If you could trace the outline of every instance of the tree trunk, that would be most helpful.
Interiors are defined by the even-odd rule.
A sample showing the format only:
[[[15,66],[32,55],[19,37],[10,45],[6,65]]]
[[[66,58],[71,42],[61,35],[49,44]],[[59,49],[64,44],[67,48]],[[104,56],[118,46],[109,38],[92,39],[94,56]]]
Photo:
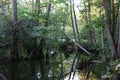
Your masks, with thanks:
[[[34,0],[31,1],[32,9],[32,13],[34,13],[34,8],[35,8],[34,4]]]
[[[96,42],[94,33],[93,29],[94,30],[91,24],[91,0],[88,0],[88,19],[89,23],[88,21],[89,29],[89,31],[90,43],[93,44]]]
[[[37,58],[41,59],[40,55],[42,54],[40,53],[39,52],[39,48],[38,50],[39,47],[37,45],[37,38],[34,38],[34,52],[33,50],[32,54],[31,58],[32,56],[35,60],[36,58],[39,59]],[[36,17],[38,18],[36,19],[35,22],[34,26],[38,26],[39,24],[39,17],[40,9],[39,11],[40,7],[40,0],[36,0],[36,1],[35,5],[36,3],[35,8],[35,12],[34,12],[35,16]],[[32,0],[32,7],[34,11],[34,9],[34,0]]]
[[[118,18],[119,16],[118,22],[119,26],[118,37],[118,49],[117,47],[118,51],[118,58],[120,58],[120,6],[119,8],[119,12],[118,15],[119,13]]]
[[[112,24],[111,29],[111,33],[114,39],[115,29],[115,17],[114,4],[114,0],[111,0],[111,10],[112,14],[111,12],[111,17],[112,21],[111,19]]]
[[[49,23],[49,18],[51,9],[51,5],[50,1],[52,0],[49,0],[49,2],[46,13],[45,22],[44,27],[48,27]],[[48,47],[46,50],[47,54],[46,52],[46,59],[50,57],[47,56],[49,56],[48,51]],[[46,32],[44,31],[45,36],[46,34]],[[45,41],[45,39],[43,39],[44,43]],[[42,41],[43,40],[41,40],[41,41]]]
[[[104,38],[104,31],[105,31],[103,26],[102,19],[103,18],[100,19],[101,25],[100,23],[101,27],[101,41],[102,53],[105,57],[106,59],[107,57],[105,51]],[[102,9],[102,5],[101,8],[99,15],[100,13],[100,17],[102,17],[102,12],[101,14]]]
[[[70,4],[73,5],[73,7],[73,9],[71,5],[70,8],[70,13],[72,25],[74,37],[75,41],[79,42],[78,41],[78,28],[76,19],[76,15],[74,9],[74,5],[72,3],[72,1],[70,0]]]
[[[17,0],[12,0],[12,14],[13,28],[13,50],[12,53],[13,51],[12,55],[14,56],[14,58],[18,59],[19,57],[18,44],[18,36],[17,23]]]
[[[71,16],[71,20],[72,24],[73,32],[75,40],[76,42],[77,40],[77,36],[75,31],[75,27],[73,22],[74,22],[73,18],[72,9],[70,11]]]
[[[36,22],[36,26],[40,25],[39,24],[39,20],[40,8],[40,0],[36,0],[36,6],[35,13],[37,18]]]
[[[76,15],[74,5],[74,0],[73,1],[73,10],[74,22],[76,30],[77,38],[80,43],[80,39],[78,26]]]
[[[107,36],[110,47],[112,55],[113,60],[115,58],[117,58],[117,54],[116,56],[117,52],[115,46],[115,44],[112,37],[110,30],[110,24],[109,20],[110,22],[109,17],[108,4],[108,0],[103,0],[105,13],[105,19],[106,17],[105,22],[106,22],[105,25],[106,30],[107,34]]]
[[[49,17],[51,9],[51,3],[48,4],[47,12],[45,20],[45,27],[48,27]],[[49,0],[49,2],[50,2],[50,1]]]

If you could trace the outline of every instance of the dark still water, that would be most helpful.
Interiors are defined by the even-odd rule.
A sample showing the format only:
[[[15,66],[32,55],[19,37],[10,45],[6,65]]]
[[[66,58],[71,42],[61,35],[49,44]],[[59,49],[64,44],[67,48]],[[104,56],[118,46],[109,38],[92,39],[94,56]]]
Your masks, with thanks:
[[[58,80],[58,79],[60,75],[60,65],[59,65],[60,63],[56,61],[52,60],[54,61],[45,62],[47,61],[30,60],[26,60],[28,61],[13,62],[0,62],[0,73],[6,77],[7,79],[8,80]]]

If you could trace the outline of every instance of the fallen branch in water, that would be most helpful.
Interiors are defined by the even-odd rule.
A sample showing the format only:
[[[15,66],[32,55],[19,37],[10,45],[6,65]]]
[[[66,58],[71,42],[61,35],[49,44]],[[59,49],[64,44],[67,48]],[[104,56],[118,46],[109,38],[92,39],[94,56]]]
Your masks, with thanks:
[[[74,41],[75,46],[76,45],[86,53],[90,55],[91,55],[91,53],[81,46],[81,45],[71,38],[66,34],[64,33],[67,38],[69,38],[73,43]]]
[[[66,34],[64,33],[67,38],[69,38],[73,43],[74,41],[74,44],[84,51],[86,53],[90,55],[92,54],[84,48],[78,43],[71,38]],[[78,54],[77,52],[73,60],[72,65],[70,72],[67,73],[59,78],[58,80],[60,80],[70,74],[71,76],[71,73],[75,71],[74,69],[73,71],[73,66],[78,55]],[[70,79],[70,76],[69,77]]]

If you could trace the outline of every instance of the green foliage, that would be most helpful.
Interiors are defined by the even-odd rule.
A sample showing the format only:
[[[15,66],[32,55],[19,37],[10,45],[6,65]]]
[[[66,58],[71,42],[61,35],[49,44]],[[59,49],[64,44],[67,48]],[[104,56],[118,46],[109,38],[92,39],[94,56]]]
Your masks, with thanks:
[[[37,4],[39,3],[34,3],[34,6],[31,1],[25,0],[22,1],[18,1],[18,14],[18,19],[16,23],[17,37],[19,43],[19,47],[20,55],[26,55],[26,49],[28,48],[32,49],[39,50],[42,45],[43,50],[43,54],[45,55],[47,54],[47,50],[53,50],[57,52],[56,61],[55,63],[54,63],[54,59],[55,58],[51,59],[51,63],[55,64],[56,63],[59,64],[61,59],[59,50],[61,45],[70,41],[63,33],[66,33],[70,38],[74,39],[73,30],[71,21],[70,6],[73,7],[72,5],[66,4],[66,0],[49,0],[41,0],[39,10],[36,5]],[[108,41],[105,30],[105,21],[102,3],[102,0],[90,0],[90,5],[88,5],[88,0],[82,0],[82,3],[78,6],[80,9],[80,13],[76,12],[77,21],[78,25],[80,41],[79,43],[86,49],[92,53],[92,57],[88,55],[83,52],[81,52],[80,60],[85,59],[83,60],[88,60],[92,58],[97,59],[101,61],[105,61],[106,59],[111,57],[109,44]],[[13,42],[13,32],[14,28],[13,27],[13,23],[11,20],[11,14],[12,10],[11,8],[11,4],[6,4],[8,0],[3,2],[5,2],[5,10],[8,12],[4,15],[0,15],[0,56],[2,56],[10,54]],[[106,69],[106,75],[107,75],[111,78],[116,74],[112,73],[109,72],[111,68],[114,72],[115,65],[119,63],[119,61],[114,61],[110,64],[111,66],[106,68],[105,63],[97,64],[96,64],[94,73],[97,75],[95,76],[101,78],[101,76],[100,72],[105,70]],[[90,36],[89,29],[92,29],[94,36],[96,40],[95,43],[91,44],[90,40]],[[115,22],[115,26],[117,25],[118,9],[118,2],[116,2],[115,5],[115,18],[116,18]],[[51,9],[49,17],[47,17],[47,12],[48,4],[51,4]],[[71,63],[71,59],[75,58],[74,57],[68,54],[63,55],[61,56],[70,56],[67,60],[69,60],[68,62]],[[102,51],[103,49],[102,44],[102,40],[103,38],[104,50],[104,55]],[[48,20],[48,25],[46,28],[45,24],[47,18]],[[75,50],[73,53],[77,52],[78,50],[75,44]],[[57,64],[56,68],[57,67],[55,71],[58,71],[59,66]],[[64,39],[67,41],[63,42],[60,40]],[[37,15],[36,11],[39,11],[39,15]],[[110,24],[112,25],[112,20],[110,20]],[[89,6],[91,9],[90,13],[89,11]],[[112,15],[110,15],[110,19],[112,19]],[[51,68],[53,71],[54,67],[54,66]],[[68,69],[68,65],[66,65],[65,68],[67,67]],[[0,6],[2,6],[1,2]],[[42,43],[43,45],[39,44]],[[77,8],[74,9],[77,10]],[[56,73],[55,76],[57,76]],[[2,9],[0,12],[1,13]],[[64,61],[64,57],[63,58]]]

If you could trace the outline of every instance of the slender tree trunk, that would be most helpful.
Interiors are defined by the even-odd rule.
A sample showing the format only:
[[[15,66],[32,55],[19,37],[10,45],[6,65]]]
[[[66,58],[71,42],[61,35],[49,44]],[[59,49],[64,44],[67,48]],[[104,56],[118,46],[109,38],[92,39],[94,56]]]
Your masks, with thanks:
[[[48,27],[49,18],[51,9],[51,3],[48,4],[47,12],[45,20],[45,27]],[[50,1],[49,0],[49,2],[50,2]]]
[[[32,9],[32,13],[34,13],[34,11],[35,5],[34,0],[31,1]]]
[[[106,30],[107,34],[107,36],[110,47],[112,55],[113,60],[115,58],[117,58],[117,52],[115,46],[115,44],[112,37],[110,30],[110,24],[109,20],[110,22],[109,17],[108,4],[108,0],[103,0],[105,13],[105,19],[106,17],[105,22],[106,22],[105,25]]]
[[[12,0],[12,19],[15,24],[17,21],[17,0]]]
[[[12,0],[12,14],[13,28],[13,50],[12,53],[13,51],[12,55],[15,57],[13,58],[17,58],[15,59],[19,58],[18,44],[18,36],[17,23],[17,0]]]
[[[118,34],[118,49],[117,47],[118,51],[118,58],[120,58],[120,6],[119,8],[119,12],[118,15],[119,13],[118,18],[119,16],[118,21],[118,27],[119,25],[118,29],[119,27]]]
[[[35,2],[36,6],[35,6],[34,5],[34,0],[32,0],[32,9],[34,13],[35,14],[35,18],[36,16],[37,18],[34,23],[35,23],[34,26],[38,26],[39,24],[39,16],[40,10],[39,12],[40,4],[40,0],[36,0],[36,4]],[[33,47],[34,51],[32,52],[32,56],[30,57],[37,58],[39,57],[37,56],[41,54],[39,53],[38,52],[37,39],[38,38],[34,38],[34,49]],[[35,7],[35,11],[35,13],[34,11],[34,7]]]
[[[73,31],[74,36],[75,40],[76,42],[77,40],[77,36],[75,31],[75,27],[73,22],[75,21],[73,19],[72,8],[70,12],[71,16],[71,19]]]
[[[40,10],[40,0],[36,0],[36,6],[37,4],[36,9],[37,7],[36,11],[36,15],[38,19],[37,20],[36,26],[40,25],[39,24],[39,20]]]
[[[49,23],[49,18],[51,9],[51,5],[50,1],[52,0],[49,0],[49,3],[47,8],[45,20],[44,27],[48,27]],[[40,49],[42,56],[44,53],[43,52],[45,41],[45,39],[43,37],[40,42]],[[49,56],[48,52],[48,48],[46,48],[46,52],[47,52],[46,54],[46,58]],[[43,34],[46,35],[46,33],[48,32],[44,31]],[[46,72],[47,76],[49,73],[50,72]],[[46,60],[46,61],[47,61],[48,60]],[[43,68],[44,68],[44,67],[43,66]],[[43,75],[44,75],[44,74],[43,73]]]
[[[70,6],[70,9],[71,19],[73,31],[74,37],[76,42],[78,38],[77,36],[77,32],[76,29],[77,31],[76,26],[74,22],[76,21],[74,21],[74,17],[73,14],[74,16],[72,6]],[[70,0],[70,4],[72,5],[72,1]]]
[[[49,23],[49,18],[51,9],[51,5],[50,1],[52,0],[49,0],[49,2],[46,13],[45,22],[44,27],[48,27]],[[43,37],[41,40],[41,50],[43,50],[43,46],[44,44],[42,43],[45,43],[45,39]],[[46,57],[47,59],[49,54],[47,54],[48,53],[48,49],[46,49],[46,53],[47,52],[46,55]],[[44,36],[46,33],[46,31],[44,31]]]
[[[62,77],[64,73],[63,70],[64,69],[63,66],[63,56],[61,51],[60,53],[60,58],[61,62],[60,60],[61,64],[61,68],[60,71],[61,69],[60,77]],[[65,25],[66,21],[67,20],[63,21],[63,33],[65,33]],[[61,36],[62,40],[61,38],[61,44],[62,44],[64,37],[63,39],[63,35]],[[60,79],[63,80],[65,79]]]
[[[102,6],[99,13],[101,20],[100,18],[101,26],[101,41],[102,53],[105,57],[106,58],[105,50],[104,41],[104,31],[103,27],[104,29],[102,21],[102,16],[101,12],[102,10]]]
[[[93,29],[94,30],[91,24],[91,0],[89,0],[88,3],[88,13],[89,23],[88,21],[89,27],[89,31],[90,43],[94,44],[96,42],[94,33]]]
[[[80,39],[78,26],[76,15],[74,5],[74,0],[73,1],[73,9],[74,21],[75,26],[76,30],[77,38],[80,43]]]
[[[115,17],[114,4],[114,0],[111,0],[111,13],[112,11],[111,15],[112,19],[111,17],[112,21],[111,19],[112,24],[111,29],[111,33],[114,39],[115,31]]]
[[[88,32],[89,30],[89,34],[90,42],[92,45],[94,43],[92,39],[92,35],[91,22],[91,7],[90,0],[88,0],[88,19],[89,23],[88,21],[89,28]]]

